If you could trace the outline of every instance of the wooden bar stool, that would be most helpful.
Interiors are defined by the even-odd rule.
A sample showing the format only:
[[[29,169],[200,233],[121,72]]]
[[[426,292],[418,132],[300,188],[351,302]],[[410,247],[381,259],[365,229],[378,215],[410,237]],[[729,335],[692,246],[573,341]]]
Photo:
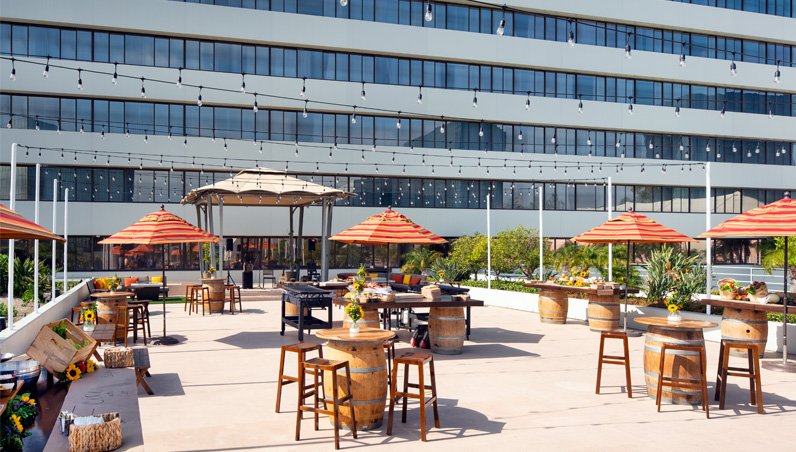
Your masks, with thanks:
[[[660,412],[661,404],[662,390],[663,384],[673,388],[696,389],[701,389],[703,404],[703,409],[706,413],[706,416],[709,420],[709,405],[707,393],[706,372],[706,358],[704,345],[696,346],[690,346],[667,343],[664,342],[661,346],[659,371],[657,381],[657,393],[656,397],[657,411]],[[700,378],[698,383],[690,379],[674,377],[668,377],[663,375],[667,351],[675,351],[694,352],[698,353],[699,359]],[[672,353],[673,360],[676,355]]]
[[[190,316],[194,309],[197,314],[200,306],[201,306],[203,315],[203,317],[205,313],[204,304],[204,300],[209,300],[209,288],[205,286],[193,286],[190,290],[189,288],[190,294],[188,312]]]
[[[392,379],[392,363],[395,358],[395,343],[399,342],[397,338],[392,338],[385,341],[383,345],[386,354],[388,370],[388,375],[387,373],[388,381],[388,387],[391,387]]]
[[[632,398],[632,391],[630,371],[630,362],[628,347],[628,337],[626,332],[620,331],[602,331],[600,339],[596,386],[596,394],[600,394],[600,389],[602,366],[604,364],[624,365],[625,368],[627,392],[628,398]],[[620,356],[604,355],[604,347],[605,339],[621,339],[624,347],[624,356]]]
[[[129,301],[128,305],[140,307],[138,322],[142,323],[146,328],[146,333],[145,337],[151,337],[151,333],[150,318],[148,307],[150,302],[149,300],[139,300],[137,301]]]
[[[297,354],[298,364],[298,370],[300,375],[302,368],[302,364],[306,359],[308,352],[317,351],[319,358],[323,358],[323,353],[321,345],[307,342],[302,342],[294,344],[281,347],[280,365],[279,370],[275,413],[279,413],[281,398],[282,386],[301,381],[298,376],[284,375],[285,352],[292,352]],[[301,398],[301,390],[299,390],[299,395]]]
[[[763,414],[761,380],[759,361],[758,349],[757,345],[752,343],[739,341],[734,341],[722,339],[720,347],[719,360],[715,389],[715,400],[719,401],[719,409],[724,409],[727,381],[727,377],[732,376],[747,378],[750,380],[750,403],[757,406],[757,410],[759,414]],[[748,367],[730,367],[729,362],[730,348],[743,349],[747,351]]]
[[[300,362],[298,382],[299,382],[299,396],[297,412],[295,440],[300,441],[300,428],[304,410],[314,413],[314,427],[317,432],[319,428],[318,414],[329,415],[334,425],[335,450],[339,449],[339,406],[347,403],[351,414],[353,439],[357,439],[356,419],[351,388],[350,370],[348,361],[334,361],[321,358],[314,358],[306,361]],[[341,369],[345,371],[346,387],[346,395],[340,398],[337,389],[338,373]],[[324,381],[326,371],[331,373],[333,393],[330,400],[326,398]],[[314,375],[311,389],[307,390],[304,377],[308,374]],[[303,404],[309,396],[313,398],[312,406]],[[323,402],[318,398],[319,388],[323,393]],[[334,407],[330,410],[322,407],[326,404],[327,407],[330,403]]]
[[[226,294],[225,301],[229,301],[230,305],[230,313],[234,314],[234,310],[235,304],[237,301],[239,312],[242,312],[242,307],[241,298],[240,287],[236,285],[226,285],[225,288]]]
[[[83,308],[79,307],[75,307],[71,308],[70,320],[73,324],[78,325],[82,325],[84,324],[83,315]]]
[[[435,373],[433,359],[433,355],[409,352],[394,360],[390,390],[390,399],[387,434],[391,435],[395,403],[403,397],[402,416],[402,423],[406,423],[407,404],[408,398],[418,399],[420,403],[421,440],[426,442],[426,407],[433,403],[434,426],[439,429],[438,401],[436,390]],[[418,383],[409,383],[409,365],[417,366],[418,372]],[[403,391],[397,391],[398,368],[403,363],[404,368]],[[430,373],[430,385],[425,385],[424,372],[424,364],[428,364]],[[425,395],[426,390],[431,390],[431,396],[427,401]],[[418,389],[418,393],[412,393],[408,392],[409,387]]]

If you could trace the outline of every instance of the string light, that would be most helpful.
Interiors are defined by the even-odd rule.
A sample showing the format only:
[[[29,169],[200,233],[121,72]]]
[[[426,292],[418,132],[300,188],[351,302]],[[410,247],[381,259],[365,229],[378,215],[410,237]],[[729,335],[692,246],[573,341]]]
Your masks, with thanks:
[[[575,38],[574,33],[572,30],[572,19],[568,19],[567,21],[569,30],[568,37],[568,43],[570,47],[574,47],[575,43]]]
[[[625,57],[625,59],[629,59],[628,60],[632,58],[631,51],[632,51],[630,43],[630,37],[632,33],[633,32],[628,32],[626,35]]]
[[[417,100],[418,105],[421,105],[422,103],[422,97],[423,99],[422,92],[422,86],[423,85],[419,86],[419,92]]]
[[[484,121],[482,120],[479,126],[479,137],[483,137],[484,133],[483,126]]]
[[[307,118],[308,116],[307,106],[308,104],[308,100],[305,100],[304,102],[303,112],[302,114],[304,118]]]
[[[399,115],[398,119],[396,123],[396,127],[397,129],[401,129],[401,119],[400,117],[401,111],[398,111],[398,115]]]
[[[142,98],[146,98],[146,93],[144,85],[145,79],[144,77],[141,77],[141,96]]]
[[[49,74],[50,67],[49,65],[50,57],[48,56],[44,71],[43,72],[43,77],[47,78]]]
[[[723,103],[722,109],[720,113],[720,118],[723,119],[725,118],[726,110],[726,99]]]
[[[445,125],[444,116],[442,116],[442,124],[440,128],[440,133],[443,134],[445,133]]]
[[[35,129],[35,130],[39,131],[40,130],[39,119],[38,121],[38,116],[36,116]]]
[[[179,68],[178,71],[178,78],[176,83],[176,87],[179,88],[181,88],[182,84],[182,75],[181,77],[182,68]]]
[[[16,78],[15,60],[16,59],[12,58],[12,69],[10,75],[10,80],[14,81]]]
[[[521,141],[522,141],[523,137],[522,129],[520,125],[518,135],[518,140]]]
[[[732,52],[732,61],[730,65],[730,72],[733,77],[737,76],[737,66],[735,60],[735,52]]]
[[[578,108],[578,113],[581,113],[582,115],[583,110],[582,95],[580,94],[578,94],[579,101]]]
[[[246,90],[245,79],[245,73],[242,73],[242,79],[241,83],[240,90],[242,94],[245,94]]]
[[[360,97],[363,102],[366,100],[365,85],[365,81],[361,82],[362,86]]]
[[[227,152],[228,152],[228,148],[226,138],[224,138],[224,151]]]
[[[200,108],[202,105],[202,92],[203,86],[200,85],[199,88],[199,92],[197,100],[197,104]]]
[[[353,111],[351,115],[351,122],[352,124],[356,124],[356,106],[353,106]]]
[[[530,101],[530,97],[531,93],[529,90],[527,93],[527,98],[525,103],[525,107],[526,111],[529,111],[531,102]]]
[[[477,88],[475,88],[474,91],[473,104],[473,108],[477,108],[478,104],[477,106],[478,101],[477,96]]]
[[[429,22],[433,20],[433,18],[432,5],[430,1],[427,4],[427,5],[424,17],[426,22]]]
[[[551,143],[554,144],[556,143],[556,133],[558,132],[554,131],[554,133],[551,139]]]
[[[82,76],[82,69],[80,68],[78,68],[78,81],[77,88],[82,91],[83,87]]]
[[[632,102],[633,96],[630,96],[629,99],[628,109],[628,113],[629,115],[633,115],[633,104]]]
[[[678,98],[677,103],[675,110],[675,117],[680,117],[680,98],[679,100]]]
[[[259,108],[258,109],[257,95],[256,91],[253,95],[254,97],[253,108],[253,112],[256,113],[257,113]]]
[[[686,60],[685,49],[686,43],[682,41],[681,46],[681,53],[680,57],[679,62],[680,67],[685,67],[686,65]]]
[[[305,97],[306,93],[306,77],[302,77],[302,87],[300,92],[300,96],[303,98]],[[344,6],[346,5],[344,3],[343,5],[343,0],[341,0],[341,5]]]
[[[780,65],[780,60],[776,60],[776,69],[774,75],[774,82],[778,84],[779,82],[780,84],[780,77],[781,75],[779,67]]]
[[[496,32],[499,36],[503,36],[505,31],[505,11],[506,7],[504,5],[503,7],[503,17],[502,17]]]
[[[85,120],[81,119],[81,123],[80,130],[79,130],[81,134],[84,134],[84,121]]]

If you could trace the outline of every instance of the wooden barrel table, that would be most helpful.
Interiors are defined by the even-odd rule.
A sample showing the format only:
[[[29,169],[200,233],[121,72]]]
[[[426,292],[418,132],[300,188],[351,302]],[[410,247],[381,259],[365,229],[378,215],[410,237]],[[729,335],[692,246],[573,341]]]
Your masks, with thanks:
[[[689,320],[683,320],[679,322],[668,322],[665,317],[637,317],[636,322],[648,325],[644,349],[644,370],[648,396],[654,399],[657,393],[657,382],[660,363],[662,343],[704,347],[703,328],[710,328],[717,327],[717,323]],[[697,382],[700,373],[699,364],[699,352],[672,350],[667,353],[663,374],[664,377],[673,377],[685,379]],[[702,404],[702,395],[700,389],[688,389],[664,387],[661,399],[669,403],[697,405]],[[706,375],[707,380],[711,378]]]
[[[767,313],[762,311],[755,311],[747,309],[740,309],[725,307],[723,313],[721,325],[721,337],[724,339],[751,343],[757,345],[759,357],[762,358],[764,353],[768,335],[768,326]],[[742,349],[731,348],[730,355],[738,357],[747,357],[747,351]]]
[[[363,307],[363,317],[357,321],[357,323],[360,329],[370,328],[373,329],[380,329],[380,318],[378,310],[365,310]],[[345,316],[343,322],[343,328],[349,328],[352,323],[350,317]],[[297,307],[296,310],[297,313]]]
[[[620,303],[617,295],[603,295],[589,294],[588,315],[588,322],[591,331],[608,331],[615,330],[619,327],[620,313]]]
[[[328,341],[324,357],[331,360],[349,361],[354,410],[357,422],[357,430],[370,430],[378,428],[382,425],[388,394],[387,375],[388,369],[383,345],[386,340],[396,337],[394,332],[380,329],[363,329],[357,334],[352,335],[347,328],[335,328],[337,329],[320,330],[315,333],[318,338]],[[324,387],[327,397],[327,409],[332,409],[330,395],[336,390],[339,398],[346,394],[346,379],[344,370],[337,373],[338,388],[333,388],[331,375],[324,375]],[[350,429],[352,425],[349,406],[340,406],[340,424]]]
[[[225,278],[201,278],[200,280],[203,284],[203,286],[208,287],[209,293],[209,297],[207,300],[203,300],[206,309],[211,313],[218,312],[223,313],[225,297],[225,290],[224,286]]]
[[[561,324],[565,324],[568,310],[568,294],[562,291],[548,291],[543,289],[539,295],[539,309],[540,319],[542,323]]]
[[[464,340],[466,335],[466,325],[463,307],[431,307],[429,313],[428,328],[431,351],[435,353],[453,355],[462,353]]]
[[[117,307],[127,306],[128,299],[135,295],[133,292],[121,291],[115,293],[105,292],[95,293],[90,296],[96,299],[97,307],[97,320],[98,324],[115,324],[117,315]]]

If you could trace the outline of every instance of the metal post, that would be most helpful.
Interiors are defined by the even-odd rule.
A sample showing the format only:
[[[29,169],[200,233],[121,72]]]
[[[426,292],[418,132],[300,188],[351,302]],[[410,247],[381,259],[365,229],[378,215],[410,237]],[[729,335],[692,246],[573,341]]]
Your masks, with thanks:
[[[14,296],[13,292],[14,268],[14,239],[10,239],[9,242],[8,265],[8,309],[7,313],[8,317],[7,326],[10,330],[13,326]],[[16,177],[16,152],[17,144],[12,142],[11,153],[10,186],[10,197],[9,208],[13,211],[15,207]]]
[[[298,234],[297,247],[299,254],[298,259],[302,260],[300,265],[305,265],[304,257],[303,238],[304,211],[304,206],[299,206],[299,219]],[[297,278],[300,274],[300,266],[297,270]]]
[[[63,278],[64,284],[63,293],[65,294],[67,291],[67,283],[68,245],[68,207],[69,189],[67,188],[65,189],[64,212],[64,236],[63,236],[66,241],[64,242],[63,273],[64,273]]]
[[[540,241],[539,250],[539,280],[544,280],[544,272],[543,255],[544,251],[543,232],[543,207],[544,203],[543,192],[544,183],[542,183],[539,188],[539,237]]]
[[[223,275],[223,270],[224,260],[226,249],[226,241],[225,243],[223,224],[224,224],[223,217],[223,203],[224,199],[223,196],[219,196],[218,204],[219,216],[219,238],[220,236],[219,248],[218,271]]]
[[[208,195],[207,199],[206,210],[206,216],[208,227],[209,228],[207,231],[214,235],[214,226],[212,210],[212,196]],[[212,242],[210,242],[210,264],[208,264],[212,267],[217,263],[215,259],[215,244]],[[209,271],[209,268],[206,270]]]
[[[327,246],[326,223],[327,223],[326,200],[322,198],[321,203],[321,277],[325,282],[327,279],[329,262],[329,255]]]
[[[201,208],[199,204],[195,204],[197,222],[197,226],[201,228],[202,224],[201,213]],[[200,277],[203,270],[204,263],[202,257],[203,244],[198,244],[200,251],[199,268],[200,266]],[[206,226],[204,229],[206,232]]]
[[[711,162],[706,162],[706,231],[711,229],[711,212],[713,208],[712,204],[711,185]],[[706,257],[707,261],[706,272],[706,297],[711,298],[712,274],[712,238],[706,238]],[[711,305],[707,305],[707,314],[711,315]]]
[[[610,221],[612,217],[613,211],[613,198],[612,181],[612,177],[608,177],[607,209],[608,215],[608,220]],[[612,266],[613,268],[613,244],[608,244],[608,281],[613,281]]]
[[[56,246],[57,242],[53,239],[51,247],[51,256],[52,260],[51,269],[51,301],[55,299],[55,293],[56,263]],[[59,190],[58,191],[59,184],[57,179],[53,179],[53,195],[52,218],[53,222],[52,229],[53,234],[57,233],[57,202]]]
[[[787,317],[788,307],[788,273],[789,269],[788,256],[788,238],[786,235],[784,238],[784,289],[783,312],[783,365],[788,365],[788,352],[787,337],[788,321]]]
[[[39,249],[39,241],[37,238],[34,242],[34,313],[38,315],[39,307]],[[35,205],[34,222],[39,226],[39,215],[40,193],[40,172],[41,166],[38,162],[36,165],[35,192]]]
[[[326,236],[327,244],[327,248],[330,252],[330,247],[328,244],[329,237],[331,237],[332,225],[332,213],[335,202],[334,198],[329,201],[327,221],[327,232]],[[324,274],[324,280],[328,280],[328,274]]]
[[[491,194],[491,185],[489,191],[487,194],[487,203],[486,207],[487,211],[487,247],[488,251],[487,258],[488,262],[487,273],[487,279],[488,289],[491,289],[491,235],[490,216]]]

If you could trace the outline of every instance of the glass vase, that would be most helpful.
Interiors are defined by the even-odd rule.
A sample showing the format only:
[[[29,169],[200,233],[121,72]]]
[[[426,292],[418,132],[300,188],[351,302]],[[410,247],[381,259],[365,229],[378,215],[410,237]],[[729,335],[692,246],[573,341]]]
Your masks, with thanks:
[[[83,326],[83,330],[88,332],[93,331],[94,331],[95,327],[95,321],[93,320],[85,320]]]
[[[671,312],[667,318],[668,322],[680,322],[682,319],[681,315],[679,310],[672,313]]]
[[[352,318],[352,322],[350,327],[349,328],[349,332],[351,335],[355,335],[359,333],[360,331],[359,325],[357,324],[357,320],[353,320]]]

